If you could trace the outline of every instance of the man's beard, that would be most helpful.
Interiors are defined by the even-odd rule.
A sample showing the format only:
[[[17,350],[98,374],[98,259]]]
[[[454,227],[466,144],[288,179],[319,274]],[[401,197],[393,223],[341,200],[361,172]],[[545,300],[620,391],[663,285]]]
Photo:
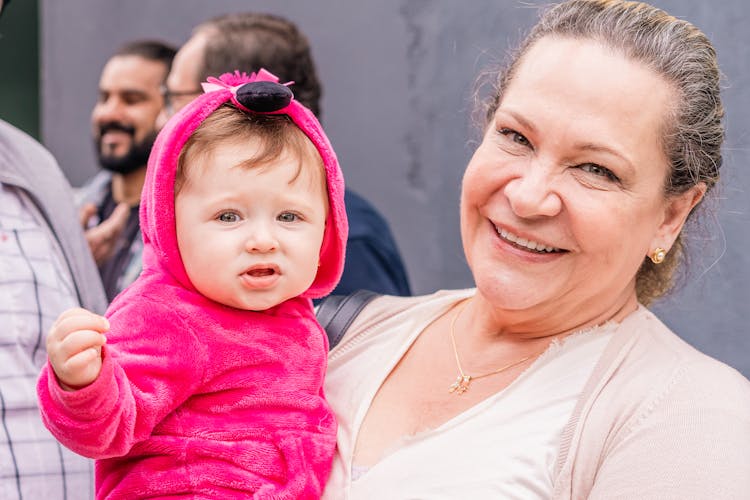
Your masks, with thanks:
[[[151,131],[139,142],[134,141],[135,132],[133,126],[128,126],[119,122],[109,122],[100,126],[98,137],[95,138],[95,146],[99,164],[103,168],[112,172],[125,175],[135,171],[147,164],[149,156],[157,135],[156,129]],[[116,130],[124,132],[130,135],[133,140],[131,146],[125,154],[120,156],[116,156],[107,154],[102,151],[101,139],[106,132],[112,130]]]

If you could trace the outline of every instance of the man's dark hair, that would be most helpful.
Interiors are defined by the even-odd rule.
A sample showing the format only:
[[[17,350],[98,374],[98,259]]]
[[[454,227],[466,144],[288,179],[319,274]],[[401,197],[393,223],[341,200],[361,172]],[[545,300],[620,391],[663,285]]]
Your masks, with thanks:
[[[320,82],[317,76],[308,40],[291,21],[275,15],[259,13],[234,13],[213,18],[197,26],[193,33],[205,32],[207,41],[201,69],[198,75],[202,82],[209,76],[218,76],[223,73],[238,70],[248,73],[264,68],[278,77],[281,82],[293,81],[291,88],[297,100],[310,109],[316,116],[320,117],[320,101],[322,90]]]
[[[157,40],[136,40],[122,45],[112,56],[138,56],[148,60],[160,62],[166,66],[165,76],[170,71],[173,60],[177,50],[173,46]]]

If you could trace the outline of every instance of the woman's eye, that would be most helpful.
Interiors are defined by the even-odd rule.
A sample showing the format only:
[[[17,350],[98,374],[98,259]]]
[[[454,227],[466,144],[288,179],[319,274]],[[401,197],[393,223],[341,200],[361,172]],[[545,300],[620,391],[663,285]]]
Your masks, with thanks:
[[[299,219],[299,217],[297,214],[290,212],[282,212],[276,219],[282,222],[293,222]]]
[[[239,220],[239,215],[233,212],[224,212],[220,214],[219,214],[217,218],[220,222],[228,223],[232,223],[240,221]]]
[[[520,145],[529,147],[531,145],[529,141],[526,137],[519,133],[514,130],[507,128],[502,128],[497,131],[502,135],[508,137],[514,142]]]
[[[605,167],[592,163],[581,164],[579,168],[585,172],[587,172],[597,176],[606,178],[614,182],[619,182],[619,178],[611,171]]]

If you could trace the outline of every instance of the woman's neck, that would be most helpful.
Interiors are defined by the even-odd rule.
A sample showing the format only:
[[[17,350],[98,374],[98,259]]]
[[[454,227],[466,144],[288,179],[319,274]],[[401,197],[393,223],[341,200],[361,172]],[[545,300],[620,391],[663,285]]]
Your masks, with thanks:
[[[495,342],[501,339],[507,342],[524,344],[559,338],[611,321],[619,322],[638,308],[638,301],[634,290],[625,291],[605,305],[601,305],[601,301],[590,301],[598,307],[587,307],[589,304],[569,304],[561,303],[536,305],[529,309],[517,310],[510,310],[494,307],[478,289],[476,294],[469,299],[462,314],[465,318],[462,327],[470,333],[478,341],[482,339]]]

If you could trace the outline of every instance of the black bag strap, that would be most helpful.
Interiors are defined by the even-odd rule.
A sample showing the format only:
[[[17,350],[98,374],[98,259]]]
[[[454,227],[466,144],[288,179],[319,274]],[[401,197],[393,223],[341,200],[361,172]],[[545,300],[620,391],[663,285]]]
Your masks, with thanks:
[[[329,342],[329,349],[331,349],[339,343],[353,321],[365,306],[372,300],[381,294],[367,290],[358,290],[348,295],[331,295],[327,297],[319,304],[316,314],[318,320],[326,332]]]

